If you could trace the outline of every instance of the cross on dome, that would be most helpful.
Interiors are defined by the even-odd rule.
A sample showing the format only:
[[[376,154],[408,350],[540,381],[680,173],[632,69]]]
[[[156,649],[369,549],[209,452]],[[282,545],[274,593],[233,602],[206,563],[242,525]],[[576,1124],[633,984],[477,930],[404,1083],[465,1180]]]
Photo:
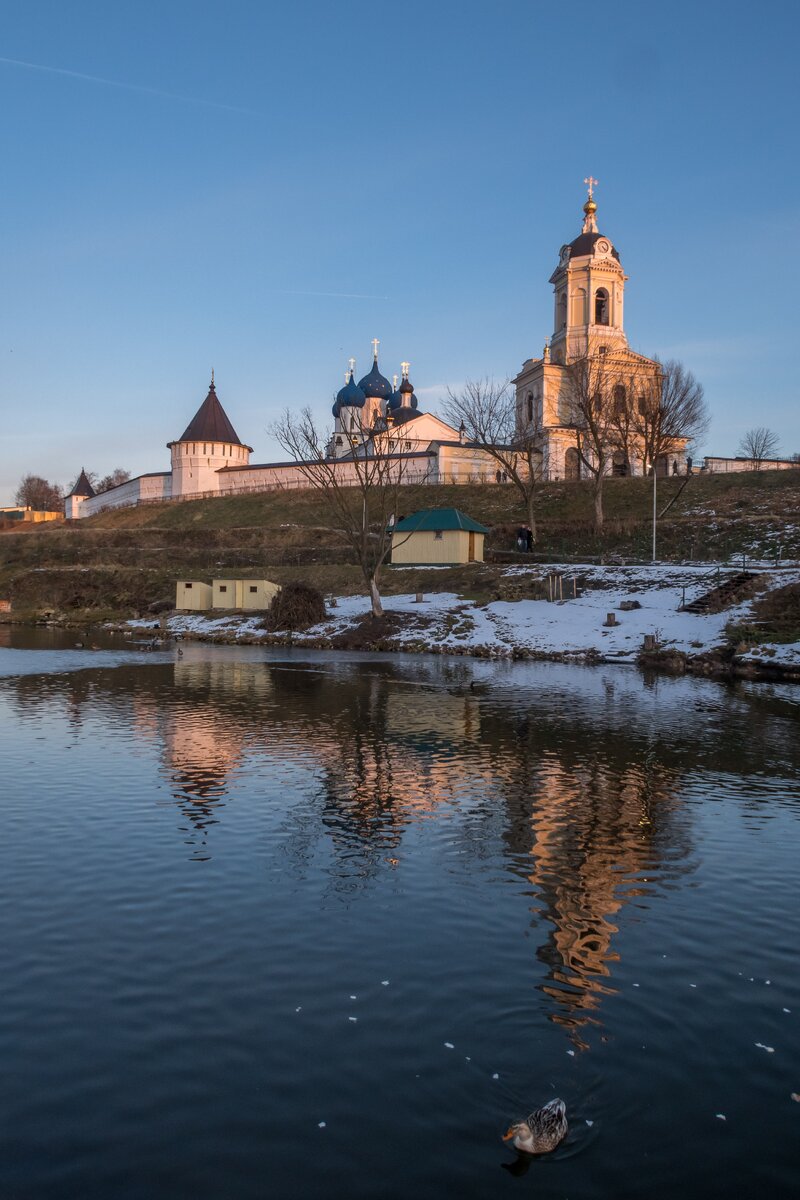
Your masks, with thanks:
[[[401,369],[404,379],[408,378],[410,367],[410,362],[401,362]]]
[[[356,363],[356,359],[352,356],[349,360],[349,365],[351,373],[354,373]]]
[[[374,357],[376,361],[378,357],[378,347],[380,343],[378,338],[374,338],[372,341]]]
[[[588,188],[588,195],[589,199],[593,199],[593,189],[600,181],[596,179],[591,176],[585,178],[584,181]]]

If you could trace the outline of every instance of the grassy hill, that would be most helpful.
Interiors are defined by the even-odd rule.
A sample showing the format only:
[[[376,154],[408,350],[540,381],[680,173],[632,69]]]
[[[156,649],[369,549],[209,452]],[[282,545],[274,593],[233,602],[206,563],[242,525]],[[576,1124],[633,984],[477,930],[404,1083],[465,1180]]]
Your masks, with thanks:
[[[360,578],[323,496],[312,489],[143,506],[108,512],[80,522],[0,533],[0,597],[10,597],[18,615],[44,609],[112,613],[146,609],[149,602],[174,596],[174,581],[181,576],[208,578],[228,571],[277,579],[306,578],[328,591],[346,593],[361,590]],[[660,559],[716,561],[734,556],[800,558],[800,470],[713,476],[658,480],[658,512],[675,500],[658,525],[658,552]],[[601,537],[593,531],[591,495],[586,483],[555,483],[542,486],[538,499],[539,539],[535,559],[560,561],[615,556],[642,561],[650,558],[652,482],[645,479],[608,479],[606,486],[606,524]],[[426,507],[459,507],[491,528],[486,557],[504,560],[514,547],[514,529],[526,519],[513,486],[489,484],[469,486],[414,486],[403,490],[405,514]],[[499,570],[491,565],[433,572],[386,572],[384,587],[387,592],[457,587],[479,594],[496,586]]]

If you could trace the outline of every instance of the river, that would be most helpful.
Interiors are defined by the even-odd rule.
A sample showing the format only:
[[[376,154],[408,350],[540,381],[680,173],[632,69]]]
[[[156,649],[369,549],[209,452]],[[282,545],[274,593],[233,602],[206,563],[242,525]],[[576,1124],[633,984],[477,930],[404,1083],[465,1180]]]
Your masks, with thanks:
[[[75,634],[5,632],[0,654],[2,974],[0,978],[0,1195],[6,1200],[211,1200],[517,1196],[667,1200],[796,1196],[800,1176],[800,1017],[798,869],[800,846],[800,692],[789,686],[644,676],[632,669],[188,645],[153,651],[108,637],[77,648]],[[531,1161],[500,1141],[506,1126],[556,1095],[567,1102],[570,1135],[554,1154]]]

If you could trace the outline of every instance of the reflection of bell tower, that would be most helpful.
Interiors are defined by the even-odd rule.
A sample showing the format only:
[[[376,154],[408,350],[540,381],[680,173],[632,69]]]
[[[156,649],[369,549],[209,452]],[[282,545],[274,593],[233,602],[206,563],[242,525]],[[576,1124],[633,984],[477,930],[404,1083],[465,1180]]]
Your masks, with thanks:
[[[609,239],[599,232],[596,217],[597,205],[593,197],[593,189],[597,182],[591,175],[585,181],[588,186],[588,198],[583,208],[584,218],[581,235],[561,248],[558,265],[550,280],[554,287],[555,304],[554,325],[551,347],[552,362],[566,364],[604,345],[617,350],[628,346],[623,327],[624,287],[626,279],[617,251]]]

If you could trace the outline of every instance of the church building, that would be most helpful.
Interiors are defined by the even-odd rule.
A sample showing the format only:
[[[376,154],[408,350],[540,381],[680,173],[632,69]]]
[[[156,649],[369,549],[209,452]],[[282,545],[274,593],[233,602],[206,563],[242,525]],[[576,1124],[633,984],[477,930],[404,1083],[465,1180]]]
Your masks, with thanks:
[[[552,336],[547,339],[541,358],[527,359],[513,382],[516,392],[516,423],[519,437],[531,437],[541,454],[542,476],[546,480],[576,479],[587,473],[579,452],[579,433],[572,400],[569,366],[583,359],[601,363],[606,386],[621,412],[639,396],[658,389],[661,369],[658,362],[630,350],[624,328],[625,275],[618,251],[608,236],[599,232],[593,190],[598,181],[589,176],[582,232],[560,249],[558,263],[550,279],[554,293],[554,320]],[[618,475],[647,474],[653,465],[644,462],[641,441],[630,435],[611,452],[611,472]],[[656,465],[658,475],[686,469],[686,441],[681,438]]]
[[[374,339],[372,369],[356,384],[354,358],[333,406],[334,427],[326,451],[343,483],[357,482],[356,457],[375,453],[376,447],[396,460],[399,479],[405,483],[464,483],[494,480],[496,464],[487,452],[466,441],[464,434],[436,416],[421,411],[409,377],[410,363],[402,362],[400,382],[395,375],[393,384],[381,373],[378,362],[378,339]],[[141,475],[96,495],[83,470],[64,504],[67,519],[87,517],[107,509],[175,499],[194,499],[311,486],[300,465],[293,461],[251,464],[252,447],[240,439],[217,395],[213,370],[208,394],[180,438],[166,443],[171,455],[171,470]]]
[[[581,234],[562,247],[551,281],[554,291],[554,328],[541,357],[526,360],[514,381],[517,438],[533,442],[544,479],[578,479],[585,471],[571,388],[570,365],[588,359],[601,363],[608,390],[621,411],[660,386],[660,363],[631,351],[624,330],[624,298],[626,278],[617,248],[598,228],[593,188],[597,181],[590,177]],[[480,444],[468,442],[463,423],[460,430],[420,408],[406,361],[391,383],[381,372],[378,359],[379,339],[374,339],[372,368],[356,383],[353,358],[331,410],[335,424],[324,452],[344,484],[357,481],[357,459],[378,452],[392,456],[402,483],[471,483],[501,480],[497,461]],[[218,398],[212,370],[209,392],[180,438],[168,442],[170,470],[141,475],[96,496],[83,470],[64,504],[67,519],[88,516],[108,508],[160,501],[211,497],[310,486],[301,465],[293,461],[251,464],[252,447],[240,438]],[[609,465],[614,474],[644,474],[653,466],[643,461],[642,440],[630,435],[613,446]],[[680,440],[655,466],[659,474],[685,469],[686,441]]]

